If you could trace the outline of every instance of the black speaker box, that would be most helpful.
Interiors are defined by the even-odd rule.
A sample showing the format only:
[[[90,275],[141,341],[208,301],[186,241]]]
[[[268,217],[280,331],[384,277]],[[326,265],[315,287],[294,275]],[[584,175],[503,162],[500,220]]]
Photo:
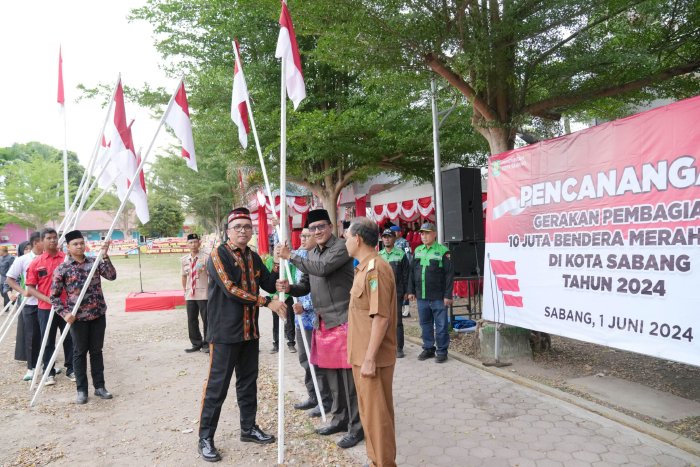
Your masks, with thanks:
[[[444,242],[452,242],[471,241],[484,239],[481,181],[481,171],[477,168],[455,168],[442,172],[442,194]]]
[[[467,242],[447,242],[446,245],[449,248],[453,265],[455,277],[460,277],[483,276],[484,268],[484,263],[485,245],[484,241],[471,241]]]

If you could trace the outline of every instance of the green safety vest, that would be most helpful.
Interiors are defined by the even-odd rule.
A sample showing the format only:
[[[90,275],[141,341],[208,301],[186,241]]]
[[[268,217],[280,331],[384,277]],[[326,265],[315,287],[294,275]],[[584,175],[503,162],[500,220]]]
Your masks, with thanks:
[[[429,248],[424,244],[417,247],[414,254],[414,261],[418,261],[421,266],[421,289],[423,299],[426,295],[425,289],[426,283],[425,277],[427,268],[430,266],[430,261],[433,260],[437,261],[440,268],[443,266],[443,256],[450,251],[448,248],[438,242],[434,242]]]

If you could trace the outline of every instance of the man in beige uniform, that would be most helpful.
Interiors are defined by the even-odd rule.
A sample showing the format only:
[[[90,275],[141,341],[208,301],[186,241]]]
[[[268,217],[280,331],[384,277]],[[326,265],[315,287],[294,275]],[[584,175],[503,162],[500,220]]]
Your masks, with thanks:
[[[374,251],[379,238],[378,226],[371,220],[361,217],[353,220],[345,234],[348,253],[358,261],[352,288],[349,307],[348,359],[351,364],[356,387],[360,416],[366,437],[367,453],[373,466],[395,466],[396,451],[395,428],[392,386],[396,355],[397,298],[395,280],[392,267]]]
[[[190,253],[181,258],[181,268],[182,284],[185,296],[188,322],[188,332],[192,347],[184,350],[187,352],[195,352],[200,350],[205,353],[209,353],[209,348],[206,341],[207,327],[207,298],[208,276],[206,265],[209,255],[200,250],[200,237],[196,234],[188,234],[187,243]],[[203,323],[203,332],[200,333],[199,322],[200,315]]]

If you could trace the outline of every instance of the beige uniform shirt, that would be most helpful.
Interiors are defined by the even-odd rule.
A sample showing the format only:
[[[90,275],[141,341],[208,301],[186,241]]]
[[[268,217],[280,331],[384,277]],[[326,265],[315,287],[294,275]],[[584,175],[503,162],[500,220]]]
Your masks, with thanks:
[[[376,366],[383,367],[394,365],[396,360],[397,335],[396,331],[397,321],[397,301],[395,279],[392,267],[375,252],[360,263],[355,269],[354,281],[350,294],[348,342],[348,355],[349,363],[356,366],[361,366],[368,348],[373,318],[376,314],[389,319],[389,324],[375,358]]]
[[[206,267],[206,263],[209,257],[209,254],[201,251],[193,258],[190,253],[181,258],[181,273],[185,278],[185,300],[207,300],[208,275]],[[194,269],[194,274],[191,273]]]

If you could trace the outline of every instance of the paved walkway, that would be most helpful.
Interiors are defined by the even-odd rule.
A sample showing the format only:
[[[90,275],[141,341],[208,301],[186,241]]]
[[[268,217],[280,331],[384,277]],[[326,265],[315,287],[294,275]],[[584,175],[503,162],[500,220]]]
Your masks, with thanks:
[[[451,358],[444,364],[437,364],[433,360],[419,361],[415,358],[421,349],[407,341],[405,358],[397,361],[394,386],[398,452],[397,459],[398,466],[517,466],[522,467],[650,465],[675,466],[700,465],[700,458],[637,431],[568,403],[525,387]],[[289,392],[300,399],[304,396],[302,374],[295,354],[287,353],[285,365]],[[365,444],[361,443],[347,452],[361,464],[366,461]],[[277,357],[268,354],[270,335],[261,341],[263,361],[272,365]],[[266,310],[260,315],[263,332],[272,326]]]

